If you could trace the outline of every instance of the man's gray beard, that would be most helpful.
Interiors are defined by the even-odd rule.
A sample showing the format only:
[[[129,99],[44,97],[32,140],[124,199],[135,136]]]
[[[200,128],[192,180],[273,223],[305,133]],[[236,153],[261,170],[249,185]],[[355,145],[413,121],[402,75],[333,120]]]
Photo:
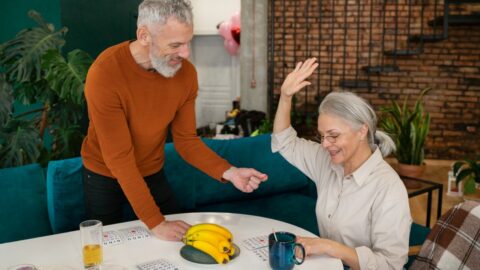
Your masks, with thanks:
[[[181,68],[182,64],[181,62],[175,66],[171,67],[173,66],[168,65],[168,61],[171,60],[169,56],[162,57],[158,57],[154,55],[153,51],[151,49],[150,54],[150,60],[153,68],[159,73],[165,77],[169,78],[174,76],[180,68]]]

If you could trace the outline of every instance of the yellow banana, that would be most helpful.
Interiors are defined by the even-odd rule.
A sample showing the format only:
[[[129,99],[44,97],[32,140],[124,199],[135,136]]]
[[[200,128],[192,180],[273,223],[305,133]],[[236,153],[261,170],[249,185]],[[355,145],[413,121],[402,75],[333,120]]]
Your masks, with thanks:
[[[187,243],[187,244],[192,246],[197,249],[204,252],[212,257],[217,263],[221,264],[225,264],[229,262],[230,260],[229,256],[227,254],[219,252],[218,249],[209,243],[204,241],[193,241],[189,243]]]
[[[233,240],[233,236],[231,232],[229,230],[222,226],[212,223],[202,223],[191,226],[189,229],[186,233],[186,237],[187,236],[198,231],[207,230],[214,231],[223,235],[227,240],[227,241],[232,242]]]
[[[218,249],[220,253],[225,253],[229,252],[232,247],[231,241],[230,243],[225,236],[215,231],[205,230],[200,230],[186,235],[185,241],[187,241],[185,243],[196,241],[204,241],[209,243]]]

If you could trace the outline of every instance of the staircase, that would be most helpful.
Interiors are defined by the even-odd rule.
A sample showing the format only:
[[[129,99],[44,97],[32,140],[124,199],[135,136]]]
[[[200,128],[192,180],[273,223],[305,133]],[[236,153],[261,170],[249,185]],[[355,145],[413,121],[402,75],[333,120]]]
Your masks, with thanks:
[[[372,59],[368,60],[369,64],[362,67],[363,75],[361,79],[340,81],[340,86],[344,88],[370,88],[369,76],[379,74],[401,71],[397,64],[397,60],[420,55],[424,53],[424,47],[426,43],[432,43],[441,42],[448,39],[448,33],[451,27],[480,25],[480,13],[474,12],[465,14],[465,5],[473,5],[480,4],[480,0],[432,0],[434,1],[422,0],[418,1],[412,0],[406,0],[406,4],[400,4],[398,0],[394,1],[384,0],[382,6],[382,19],[383,29],[381,47],[382,54],[374,65]],[[399,9],[407,10],[407,16],[399,19]],[[424,18],[427,10],[433,13],[433,18]],[[388,18],[388,14],[394,14],[393,17]]]
[[[410,67],[405,62],[421,59],[425,53],[433,48],[432,43],[440,43],[449,39],[449,32],[460,26],[480,26],[480,0],[372,0],[367,2],[359,0],[309,0],[303,1],[269,0],[269,51],[268,55],[269,69],[269,113],[274,116],[282,81],[294,67],[296,62],[312,56],[317,57],[319,66],[310,79],[312,84],[295,96],[292,108],[292,121],[297,129],[303,124],[306,131],[300,133],[310,132],[318,114],[318,107],[326,94],[341,89],[356,89],[366,95],[376,89],[385,92],[386,85],[380,85],[383,81],[394,82]],[[480,78],[462,78],[463,82],[472,85],[480,85]],[[381,95],[394,99],[396,94],[386,92]]]

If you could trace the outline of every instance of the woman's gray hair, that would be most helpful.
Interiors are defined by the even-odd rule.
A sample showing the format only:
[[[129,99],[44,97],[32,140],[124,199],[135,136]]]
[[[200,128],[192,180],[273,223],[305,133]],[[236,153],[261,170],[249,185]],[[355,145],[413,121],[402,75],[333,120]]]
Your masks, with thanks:
[[[395,145],[392,139],[386,133],[376,130],[377,122],[377,117],[374,110],[368,102],[354,93],[348,92],[332,92],[325,97],[319,108],[319,114],[325,113],[339,117],[350,123],[353,130],[359,130],[365,123],[368,127],[368,135],[367,133],[368,142],[371,148],[377,144],[384,158],[386,156],[395,150]]]
[[[190,1],[186,0],[144,0],[139,6],[138,11],[137,28],[144,25],[148,27],[149,25],[156,24],[163,25],[167,22],[168,18],[172,17],[176,18],[179,22],[191,25],[193,24],[193,18],[192,7]]]

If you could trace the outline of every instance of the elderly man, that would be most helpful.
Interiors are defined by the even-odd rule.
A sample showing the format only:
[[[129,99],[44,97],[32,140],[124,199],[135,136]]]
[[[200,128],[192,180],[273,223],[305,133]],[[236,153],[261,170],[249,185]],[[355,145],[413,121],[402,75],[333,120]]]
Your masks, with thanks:
[[[197,75],[194,67],[187,59],[189,55],[189,44],[193,36],[192,13],[190,2],[182,0],[145,0],[140,4],[137,26],[137,40],[124,42],[109,48],[100,54],[88,72],[85,91],[89,114],[89,124],[88,133],[83,143],[81,152],[84,164],[84,182],[87,217],[111,224],[122,220],[122,207],[128,201],[139,219],[143,221],[152,231],[160,239],[179,241],[190,225],[182,221],[165,220],[163,215],[180,211],[162,169],[164,164],[164,147],[168,128],[171,128],[175,148],[186,161],[219,181],[230,182],[238,189],[244,192],[251,192],[258,188],[259,184],[267,179],[267,175],[250,168],[235,168],[208,148],[196,135],[195,113],[194,106],[198,88]]]

